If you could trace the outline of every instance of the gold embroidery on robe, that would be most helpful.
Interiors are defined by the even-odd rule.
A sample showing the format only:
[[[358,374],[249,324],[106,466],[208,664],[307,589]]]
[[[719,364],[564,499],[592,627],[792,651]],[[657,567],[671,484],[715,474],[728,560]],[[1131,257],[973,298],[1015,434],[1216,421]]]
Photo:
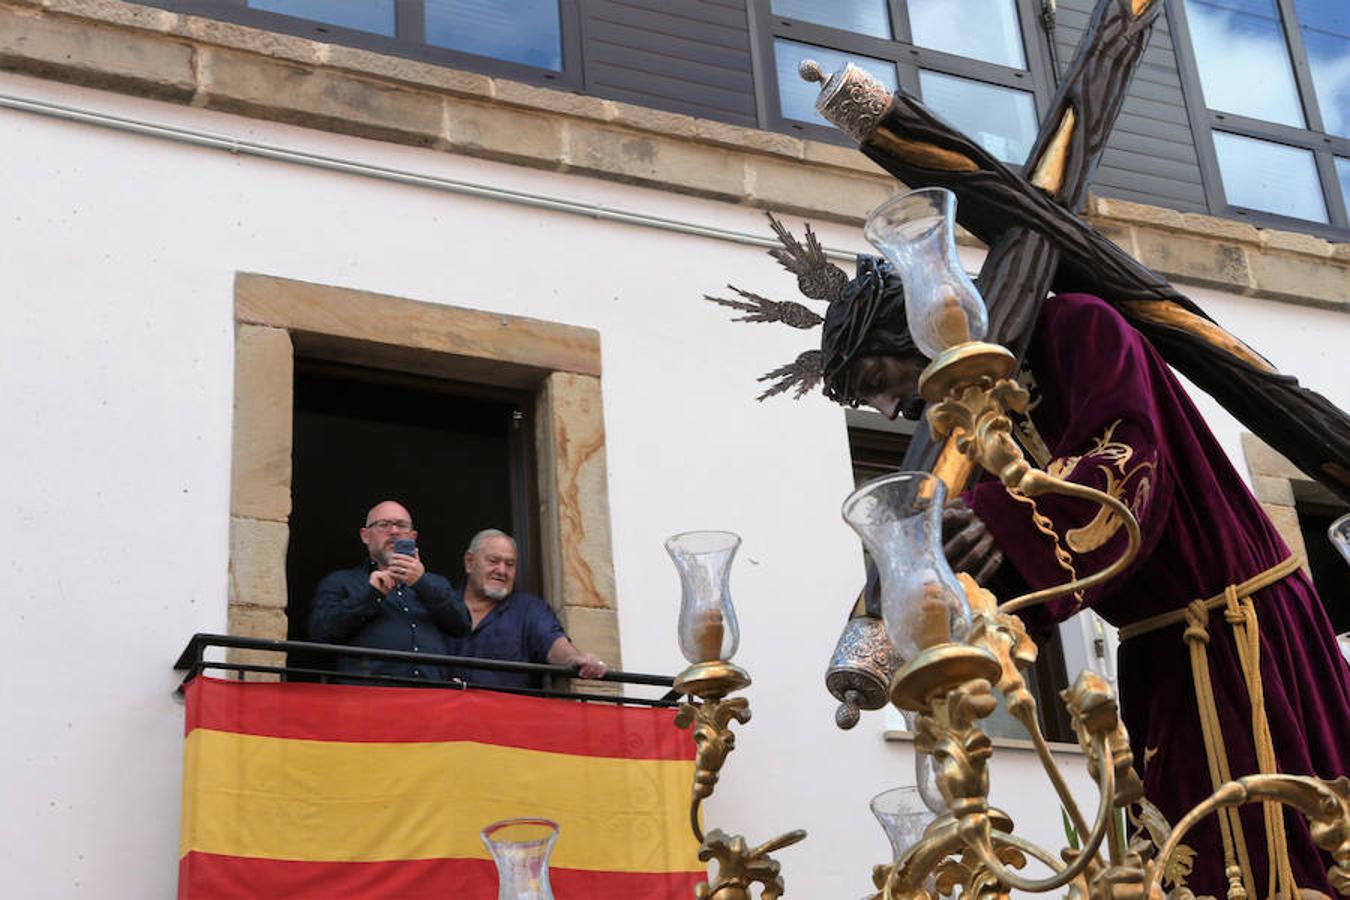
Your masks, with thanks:
[[[1142,460],[1132,467],[1128,465],[1134,456],[1134,449],[1125,442],[1114,439],[1114,433],[1124,420],[1119,419],[1112,423],[1085,453],[1051,461],[1046,470],[1057,477],[1066,477],[1085,460],[1101,460],[1097,468],[1103,475],[1105,482],[1101,489],[1115,499],[1120,500],[1138,517],[1147,504],[1152,488],[1152,477],[1157,465],[1151,460]],[[1121,520],[1111,510],[1102,508],[1088,524],[1065,532],[1065,542],[1075,553],[1086,554],[1106,544],[1122,526]],[[1132,492],[1133,496],[1127,499],[1126,492]]]

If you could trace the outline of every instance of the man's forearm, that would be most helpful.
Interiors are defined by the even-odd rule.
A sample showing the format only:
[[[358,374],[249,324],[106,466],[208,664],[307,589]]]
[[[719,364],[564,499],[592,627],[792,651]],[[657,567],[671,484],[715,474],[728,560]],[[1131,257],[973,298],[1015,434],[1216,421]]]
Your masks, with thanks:
[[[578,664],[583,654],[565,637],[558,637],[548,651],[547,660],[549,664],[563,666],[573,666]]]
[[[565,637],[558,637],[551,646],[547,655],[548,662],[552,664],[577,668],[579,676],[586,679],[601,679],[607,672],[607,665],[598,656],[581,651],[577,648]]]

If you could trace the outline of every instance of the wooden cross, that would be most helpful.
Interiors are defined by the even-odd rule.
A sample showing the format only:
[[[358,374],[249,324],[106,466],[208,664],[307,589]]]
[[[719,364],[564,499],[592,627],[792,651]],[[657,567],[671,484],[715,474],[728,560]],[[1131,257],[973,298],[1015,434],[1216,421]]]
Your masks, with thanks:
[[[990,248],[978,278],[990,315],[989,339],[1009,347],[1020,357],[1025,352],[1044,298],[1050,290],[1094,293],[1116,306],[1176,367],[1261,438],[1340,496],[1350,501],[1350,418],[1323,397],[1300,386],[1210,319],[1197,305],[1075,215],[1123,103],[1128,86],[1162,6],[1162,0],[1099,0],[1088,28],[1053,99],[1022,175],[1010,169],[903,91],[868,107],[880,86],[860,84],[838,98],[835,121],[860,140],[861,151],[908,186],[945,186],[958,196],[957,220]],[[905,459],[905,468],[934,468],[937,451],[922,428]]]

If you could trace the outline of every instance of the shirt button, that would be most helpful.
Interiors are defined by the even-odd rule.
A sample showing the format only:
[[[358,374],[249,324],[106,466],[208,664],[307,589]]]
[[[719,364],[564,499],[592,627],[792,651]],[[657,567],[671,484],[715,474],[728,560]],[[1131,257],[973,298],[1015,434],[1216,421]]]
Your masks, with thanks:
[[[419,648],[414,644],[412,648],[413,652],[418,652]]]

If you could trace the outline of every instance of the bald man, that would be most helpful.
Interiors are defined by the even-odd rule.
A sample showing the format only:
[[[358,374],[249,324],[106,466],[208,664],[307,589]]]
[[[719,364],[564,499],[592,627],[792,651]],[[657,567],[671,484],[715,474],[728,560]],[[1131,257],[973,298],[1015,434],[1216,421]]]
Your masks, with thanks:
[[[417,538],[410,511],[399,503],[388,499],[372,507],[358,533],[369,558],[357,567],[332,572],[320,581],[310,608],[309,637],[312,641],[381,649],[448,654],[446,636],[468,635],[472,627],[467,607],[445,577],[426,571],[417,549],[410,554],[395,552],[395,540]],[[338,672],[445,681],[451,676],[443,667],[416,663],[370,660],[368,666],[356,657],[340,657],[337,662]]]

